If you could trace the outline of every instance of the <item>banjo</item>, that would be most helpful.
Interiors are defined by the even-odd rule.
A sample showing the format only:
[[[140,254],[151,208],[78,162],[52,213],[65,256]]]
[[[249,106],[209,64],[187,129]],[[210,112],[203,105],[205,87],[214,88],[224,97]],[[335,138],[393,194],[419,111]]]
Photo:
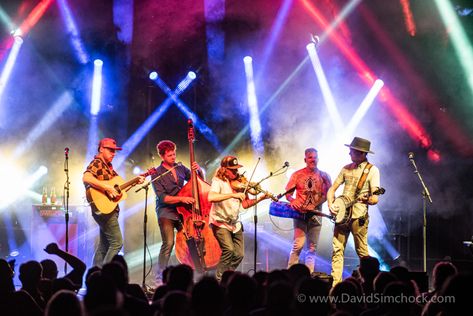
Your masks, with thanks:
[[[335,225],[342,225],[347,223],[351,220],[352,216],[352,207],[356,202],[367,193],[362,194],[358,195],[356,199],[353,199],[344,195],[337,197],[333,203],[333,205],[338,206],[338,211],[335,216]],[[373,192],[372,195],[381,195],[385,193],[385,188],[379,188]]]

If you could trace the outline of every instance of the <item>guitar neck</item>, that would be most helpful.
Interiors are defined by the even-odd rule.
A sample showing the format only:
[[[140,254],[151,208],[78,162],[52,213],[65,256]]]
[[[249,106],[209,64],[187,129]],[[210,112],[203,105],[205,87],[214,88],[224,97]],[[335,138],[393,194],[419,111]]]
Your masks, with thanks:
[[[132,186],[138,182],[139,181],[139,177],[136,177],[120,185],[119,188],[121,190],[125,190],[125,192],[128,188],[128,187]]]
[[[384,194],[385,190],[384,188],[380,188],[378,189],[372,193],[367,196],[381,195]],[[358,202],[358,199],[362,197],[365,194],[359,194],[356,198],[356,199],[352,201],[346,206],[347,208],[351,207]]]

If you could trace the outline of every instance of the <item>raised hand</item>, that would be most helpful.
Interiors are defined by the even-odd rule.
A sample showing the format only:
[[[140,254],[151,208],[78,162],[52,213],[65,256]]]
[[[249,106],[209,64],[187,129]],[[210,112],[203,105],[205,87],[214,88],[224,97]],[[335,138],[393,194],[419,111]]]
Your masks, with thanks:
[[[55,243],[49,243],[44,249],[45,252],[49,254],[57,254],[59,251],[60,250],[57,244]]]

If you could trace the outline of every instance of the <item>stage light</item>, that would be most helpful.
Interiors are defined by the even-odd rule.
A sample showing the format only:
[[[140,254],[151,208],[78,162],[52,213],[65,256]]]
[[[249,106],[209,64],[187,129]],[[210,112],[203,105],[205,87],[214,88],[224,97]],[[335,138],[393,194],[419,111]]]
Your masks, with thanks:
[[[203,1],[204,9],[206,34],[207,50],[207,59],[210,74],[217,73],[219,68],[225,57],[225,32],[219,23],[225,19],[225,0],[213,0],[211,1]]]
[[[410,1],[408,0],[400,0],[403,11],[404,19],[406,28],[409,34],[409,35],[414,36],[416,35],[416,27],[412,12],[410,6]]]
[[[329,31],[330,26],[329,24],[319,11],[314,4],[307,0],[300,0],[304,7],[317,23],[326,30],[321,40],[323,40],[325,36],[329,36],[333,43],[338,46],[341,52],[359,73],[361,77],[367,84],[372,85],[376,79],[374,74],[357,53],[335,32],[331,30]],[[384,88],[382,100],[387,104],[391,114],[398,120],[400,125],[404,128],[411,137],[419,142],[423,148],[431,148],[432,142],[430,137],[421,124],[408,110],[407,106],[395,97],[387,87]]]
[[[48,111],[36,125],[32,128],[28,134],[24,139],[17,147],[14,152],[14,157],[18,157],[20,156],[33,145],[36,140],[43,135],[46,130],[51,127],[56,120],[62,115],[65,110],[69,107],[73,100],[72,95],[69,91],[65,91],[58,99],[49,109]]]
[[[134,166],[132,172],[134,175],[140,175],[142,173],[142,169],[138,166]]]
[[[69,36],[68,36],[77,58],[81,64],[85,64],[89,62],[89,57],[87,53],[82,40],[80,37],[79,31],[70,9],[69,5],[66,0],[58,0],[58,3],[61,14],[66,26],[67,31]]]
[[[15,26],[14,25],[7,13],[3,10],[1,6],[0,7],[0,21],[5,25],[7,29],[12,30],[13,30]]]
[[[3,93],[7,84],[16,61],[21,47],[23,43],[23,39],[20,36],[16,35],[14,37],[13,45],[9,53],[9,54],[2,71],[0,75],[0,102]]]
[[[149,75],[149,79],[154,80],[158,78],[158,73],[155,71],[151,72]]]
[[[256,84],[259,85],[260,79],[265,73],[268,62],[280,35],[283,27],[287,19],[287,17],[291,9],[294,0],[284,0],[280,6],[277,14],[271,27],[269,34],[269,39],[268,39],[263,52],[258,62],[259,67],[255,80]]]
[[[188,119],[192,119],[196,128],[202,133],[217,150],[221,151],[221,146],[219,141],[217,137],[209,127],[192,111],[190,109],[178,96],[182,93],[182,90],[186,88],[196,77],[195,73],[191,71],[187,75],[185,79],[179,84],[176,90],[172,91],[164,81],[158,76],[153,80],[167,95],[170,103],[166,103],[167,108],[174,103],[178,108],[186,117]],[[168,109],[166,108],[160,111],[164,112]],[[167,102],[168,100],[164,101]]]
[[[366,96],[361,103],[359,107],[346,127],[343,134],[343,138],[347,138],[351,137],[363,118],[366,114],[373,103],[376,97],[379,93],[384,84],[383,80],[377,79],[372,87]]]
[[[336,130],[343,130],[343,123],[330,88],[316,50],[316,43],[309,43],[306,47],[315,72],[317,77],[322,94],[328,113],[333,125]]]
[[[434,0],[442,20],[447,30],[452,42],[458,60],[462,67],[469,86],[471,95],[473,95],[473,49],[470,41],[468,35],[463,28],[460,20],[456,14],[453,6],[449,0]]]
[[[189,71],[188,73],[188,77],[192,80],[196,79],[196,73],[192,71]]]
[[[153,127],[156,124],[177,98],[190,84],[193,80],[189,72],[184,79],[180,82],[174,91],[171,91],[169,87],[163,82],[159,76],[154,80],[164,91],[169,97],[154,110],[154,111],[146,120],[131,136],[122,146],[123,148],[119,156],[116,156],[114,166],[118,169]]]
[[[89,124],[88,137],[87,150],[84,162],[84,170],[88,165],[95,155],[97,151],[97,147],[99,139],[99,132],[98,121],[99,119],[97,115],[92,115],[90,118]]]
[[[247,56],[243,58],[246,78],[247,93],[248,105],[250,120],[251,139],[252,145],[254,150],[257,155],[264,155],[264,147],[261,134],[262,130],[259,114],[257,98],[256,93],[256,89],[253,74],[253,70],[252,57]]]
[[[49,7],[53,2],[53,0],[42,0],[35,6],[28,16],[23,22],[19,28],[19,34],[24,35],[28,33],[31,29],[39,20],[44,14]]]
[[[102,77],[103,61],[97,58],[94,62],[94,68],[92,86],[91,105],[90,110],[90,114],[92,115],[96,115],[99,113],[101,105],[101,97],[102,81]]]
[[[5,162],[5,164],[0,164],[5,167],[0,170],[1,179],[9,179],[8,185],[2,185],[0,188],[0,194],[5,196],[0,196],[0,210],[5,208],[16,200],[23,195],[27,193],[28,189],[32,186],[43,176],[48,173],[48,169],[44,166],[40,166],[34,173],[29,176],[25,176],[25,172],[19,169],[16,165],[11,163]]]

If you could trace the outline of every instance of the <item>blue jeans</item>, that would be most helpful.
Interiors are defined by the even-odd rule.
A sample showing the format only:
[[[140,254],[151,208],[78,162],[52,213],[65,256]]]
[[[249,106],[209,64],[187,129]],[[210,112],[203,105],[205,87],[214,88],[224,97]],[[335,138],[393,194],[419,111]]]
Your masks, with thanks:
[[[160,250],[158,259],[158,263],[157,278],[161,278],[161,275],[163,271],[168,265],[171,253],[174,247],[175,229],[177,230],[181,228],[181,222],[177,220],[174,220],[166,218],[158,218],[158,224],[159,224],[162,241],[162,244]]]
[[[93,264],[97,266],[102,267],[106,263],[110,262],[115,255],[119,253],[123,245],[123,240],[118,220],[119,213],[115,211],[109,214],[101,214],[99,215],[93,212],[92,211],[92,216],[99,226],[100,230],[99,238],[99,242],[96,249],[93,260]]]
[[[243,226],[238,232],[234,233],[224,228],[220,228],[214,225],[211,225],[213,233],[217,240],[222,251],[220,260],[217,266],[216,273],[216,278],[219,282],[221,280],[223,272],[229,270],[234,271],[242,261],[244,256],[244,247]]]
[[[295,264],[299,263],[299,260],[302,250],[306,244],[307,248],[307,252],[305,258],[305,264],[309,269],[311,273],[314,272],[315,265],[316,251],[318,243],[320,233],[321,229],[321,224],[317,220],[313,220],[305,221],[297,219],[293,219],[294,227],[294,238],[293,243],[289,257],[288,268]]]

